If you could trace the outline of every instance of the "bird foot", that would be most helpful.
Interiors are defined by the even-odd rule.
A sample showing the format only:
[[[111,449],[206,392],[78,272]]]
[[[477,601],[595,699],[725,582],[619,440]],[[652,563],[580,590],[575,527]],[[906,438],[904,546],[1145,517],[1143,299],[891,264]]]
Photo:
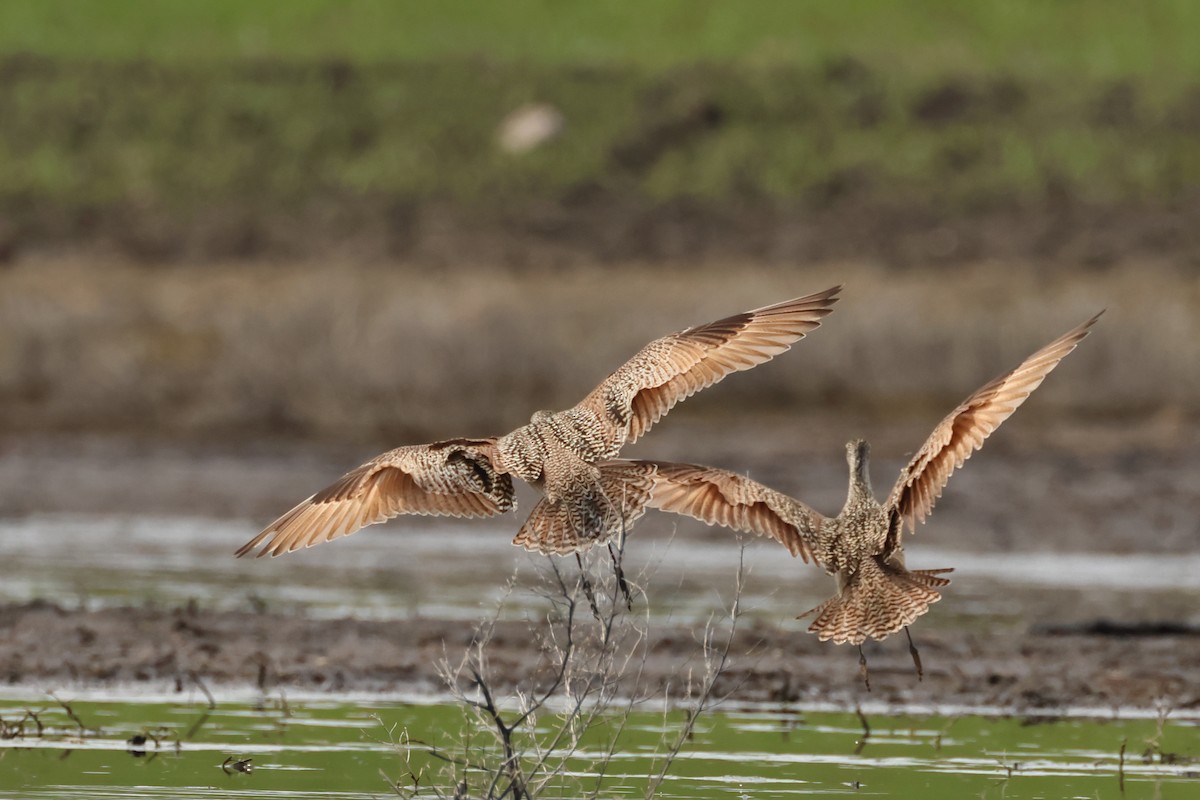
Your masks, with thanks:
[[[630,588],[622,572],[618,571],[617,579],[618,579],[620,590],[625,600],[626,606],[628,611],[632,611],[634,604]]]
[[[576,552],[576,557],[580,572],[580,586],[583,590],[594,616],[597,621],[602,621],[602,616],[590,579],[588,578],[582,562],[581,556]]]
[[[621,561],[616,551],[614,551],[611,544],[608,545],[609,550],[612,561],[619,590],[625,601],[627,610],[633,611],[633,600],[630,588],[621,565]]]
[[[858,647],[860,656],[859,662],[860,668],[860,675],[868,692],[872,690],[869,681],[869,674],[866,657],[861,645]]]
[[[912,638],[908,627],[906,625],[904,629],[909,642],[909,652],[912,658],[916,671],[919,682],[923,680],[923,668],[919,652]]]

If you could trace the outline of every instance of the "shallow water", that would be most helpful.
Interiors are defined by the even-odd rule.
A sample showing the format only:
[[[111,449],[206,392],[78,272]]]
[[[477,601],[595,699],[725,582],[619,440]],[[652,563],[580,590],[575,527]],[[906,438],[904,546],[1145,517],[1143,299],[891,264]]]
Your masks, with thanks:
[[[1025,719],[991,716],[881,715],[868,712],[869,736],[855,714],[775,708],[740,708],[703,717],[656,796],[671,798],[783,798],[804,795],[852,795],[951,798],[1129,797],[1190,798],[1200,789],[1200,726],[1195,719],[1167,719],[1159,734],[1156,719]],[[11,696],[0,701],[5,736],[0,739],[0,790],[6,798],[201,798],[256,797],[367,798],[393,795],[387,780],[401,780],[408,769],[400,742],[405,734],[453,749],[463,725],[463,712],[454,705],[413,703],[403,698],[310,697],[219,700],[212,710],[202,697],[139,698],[60,696],[77,719],[52,697]],[[683,712],[642,710],[632,715],[606,768],[605,796],[642,796],[664,736],[677,732]],[[603,726],[564,767],[568,775],[544,796],[575,796],[596,786],[607,726]],[[42,727],[40,736],[30,718],[16,731],[27,709],[35,710]],[[231,761],[249,759],[250,773],[233,770]],[[418,752],[411,767],[437,767]],[[1148,741],[1157,742],[1158,751],[1144,759]],[[147,736],[145,743],[132,748],[131,736]],[[542,720],[543,736],[555,720]]]
[[[0,520],[0,559],[6,566],[0,601],[22,601],[43,597],[92,607],[152,603],[176,605],[193,600],[213,609],[267,608],[304,611],[315,616],[478,618],[482,609],[493,610],[517,566],[543,560],[511,546],[508,521],[488,521],[459,524],[420,520],[372,528],[343,542],[272,559],[234,559],[231,552],[257,531],[253,523],[188,517],[35,515]],[[1128,620],[1165,619],[1200,625],[1200,554],[1114,554],[1087,552],[1030,552],[984,553],[936,549],[917,542],[908,548],[908,563],[914,567],[955,566],[954,583],[944,592],[952,601],[935,607],[922,625],[1034,624],[1084,621],[1102,617]],[[691,622],[728,603],[738,555],[728,539],[639,535],[628,541],[625,570],[642,585],[651,586],[649,607],[657,617]],[[752,616],[786,619],[821,602],[833,584],[819,569],[784,556],[773,542],[748,538],[744,557],[748,572],[741,606]],[[509,597],[508,609],[522,612],[520,596]]]

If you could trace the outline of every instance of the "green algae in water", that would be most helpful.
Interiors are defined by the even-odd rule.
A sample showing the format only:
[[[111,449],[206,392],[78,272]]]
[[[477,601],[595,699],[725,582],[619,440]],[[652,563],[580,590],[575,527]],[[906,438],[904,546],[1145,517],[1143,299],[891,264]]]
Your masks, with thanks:
[[[1038,717],[869,715],[870,734],[864,740],[861,720],[853,713],[767,711],[755,708],[703,716],[656,794],[666,798],[783,798],[801,795],[852,795],[936,798],[987,797],[1192,798],[1200,788],[1200,733],[1196,720],[1167,720],[1160,733],[1156,719],[1097,720]],[[4,739],[0,739],[0,795],[7,798],[195,798],[258,797],[361,798],[395,796],[387,780],[403,780],[409,767],[396,741],[407,735],[452,749],[464,729],[464,713],[457,706],[370,700],[311,700],[289,704],[277,698],[258,704],[219,703],[217,707],[159,702],[69,702],[75,720],[55,701],[0,700]],[[684,712],[637,712],[624,724],[619,749],[608,761],[600,795],[604,797],[641,797],[666,735],[675,733]],[[568,774],[543,796],[576,797],[593,791],[615,717],[606,722],[567,765]],[[417,753],[411,763],[429,779],[438,764]],[[235,770],[234,762],[250,758],[251,773]],[[477,790],[484,780],[479,774],[467,777]]]

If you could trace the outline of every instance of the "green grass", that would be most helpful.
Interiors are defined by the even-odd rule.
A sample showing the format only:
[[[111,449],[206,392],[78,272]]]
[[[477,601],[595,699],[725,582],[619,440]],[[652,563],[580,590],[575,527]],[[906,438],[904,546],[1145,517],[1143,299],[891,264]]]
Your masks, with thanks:
[[[1046,83],[1015,84],[1013,102],[995,99],[1003,89],[989,79],[896,87],[874,71],[848,81],[796,67],[712,66],[656,72],[618,68],[588,71],[452,62],[340,69],[300,65],[220,66],[209,68],[105,65],[10,68],[0,91],[0,200],[35,200],[81,207],[118,202],[160,204],[179,211],[229,201],[291,205],[323,197],[365,196],[485,202],[560,195],[587,187],[658,200],[733,198],[827,204],[853,198],[900,203],[913,194],[950,208],[1040,197],[1051,183],[1063,183],[1084,199],[1102,202],[1141,197],[1167,197],[1200,181],[1195,140],[1171,122],[1190,108],[1186,94],[1160,113],[1137,108],[1128,119],[1102,124],[1095,119],[1109,86],[1072,90]],[[553,103],[565,113],[569,129],[561,139],[524,157],[507,156],[494,146],[496,126],[511,109],[533,98]],[[701,106],[719,109],[718,125],[685,122]],[[952,93],[946,110],[924,111],[940,93]]]
[[[0,4],[0,54],[27,52],[63,58],[181,62],[257,59],[346,59],[362,64],[472,56],[541,64],[630,64],[654,69],[699,61],[730,61],[809,66],[847,55],[919,78],[953,72],[1009,72],[1092,77],[1138,76],[1166,82],[1194,80],[1200,73],[1200,49],[1195,44],[1200,25],[1200,6],[1190,0],[1156,0],[1133,4],[1119,0],[993,0],[975,3],[947,0],[896,3],[889,0],[860,0],[845,4],[811,0],[649,0],[638,4],[549,0],[440,0],[432,3],[377,0],[43,0]]]

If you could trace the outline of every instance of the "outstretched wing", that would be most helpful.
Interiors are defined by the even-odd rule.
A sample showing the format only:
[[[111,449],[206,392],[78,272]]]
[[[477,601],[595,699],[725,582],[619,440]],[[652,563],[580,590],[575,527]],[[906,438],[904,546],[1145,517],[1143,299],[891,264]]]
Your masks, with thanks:
[[[953,472],[963,464],[994,430],[1015,411],[1067,354],[1074,350],[1103,312],[1095,316],[1034,353],[1012,371],[996,378],[979,389],[942,420],[912,460],[903,470],[889,498],[888,505],[895,517],[889,537],[894,540],[899,536],[901,526],[906,523],[911,531],[928,516]],[[895,548],[892,540],[888,549]]]
[[[656,484],[648,506],[664,511],[690,516],[711,525],[719,525],[744,532],[770,536],[807,562],[813,557],[812,548],[825,517],[805,504],[746,477],[729,471],[705,466],[664,462],[637,462],[654,464],[657,468]]]
[[[492,440],[458,440],[403,447],[379,455],[291,509],[236,551],[236,556],[243,556],[265,541],[257,556],[273,556],[335,539],[401,514],[436,515],[463,517],[489,517],[509,510],[514,507],[512,478],[493,469],[491,454]]]
[[[825,291],[736,315],[661,338],[650,343],[608,377],[575,408],[589,411],[608,428],[604,436],[607,452],[614,455],[622,444],[635,441],[675,405],[698,391],[719,381],[731,372],[746,370],[763,363],[782,353],[816,327],[831,312],[841,285]]]

